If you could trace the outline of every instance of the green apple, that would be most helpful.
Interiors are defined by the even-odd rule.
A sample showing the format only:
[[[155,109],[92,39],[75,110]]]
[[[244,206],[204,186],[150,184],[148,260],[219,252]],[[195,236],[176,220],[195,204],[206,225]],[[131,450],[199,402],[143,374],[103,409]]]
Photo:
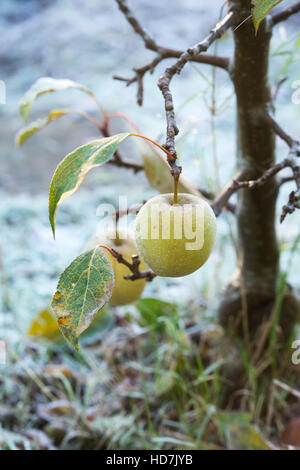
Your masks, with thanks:
[[[141,257],[158,276],[179,277],[187,275],[195,271],[206,262],[213,248],[216,231],[216,218],[214,212],[206,201],[196,196],[189,194],[178,194],[178,201],[174,203],[174,194],[162,194],[152,198],[142,207],[137,216],[136,221],[135,234],[138,251]]]
[[[107,250],[103,249],[105,255],[111,263],[114,271],[114,285],[110,302],[112,306],[126,305],[134,302],[140,298],[146,283],[145,279],[140,279],[132,281],[124,279],[123,277],[131,274],[130,270],[124,265],[118,262]],[[133,237],[128,235],[126,238],[124,233],[120,232],[117,239],[114,232],[95,234],[87,243],[86,250],[90,250],[100,244],[104,244],[122,254],[127,261],[132,262],[131,256],[137,253],[137,248]],[[145,263],[141,259],[140,271],[148,269]]]

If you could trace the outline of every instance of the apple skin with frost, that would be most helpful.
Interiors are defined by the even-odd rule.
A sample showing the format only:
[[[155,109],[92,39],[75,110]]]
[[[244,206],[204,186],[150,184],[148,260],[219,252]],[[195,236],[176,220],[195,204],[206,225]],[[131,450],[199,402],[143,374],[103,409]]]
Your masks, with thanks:
[[[111,263],[114,271],[114,285],[111,297],[109,303],[113,306],[118,306],[130,304],[138,300],[143,292],[146,282],[144,279],[140,279],[132,281],[124,279],[123,277],[131,274],[130,270],[124,265],[120,263],[104,248],[102,248],[105,255]],[[137,248],[133,236],[125,236],[121,231],[119,234],[119,238],[117,241],[113,233],[107,232],[94,235],[87,244],[86,250],[90,250],[99,244],[103,244],[115,250],[122,255],[128,262],[132,263],[132,255],[137,254]],[[148,269],[143,260],[141,260],[140,271]]]
[[[173,204],[174,194],[161,194],[150,199],[140,210],[136,218],[135,235],[138,251],[141,257],[157,275],[165,277],[178,277],[185,276],[197,270],[206,262],[210,255],[214,244],[216,232],[216,217],[211,207],[205,200],[190,194],[178,194],[177,204]]]

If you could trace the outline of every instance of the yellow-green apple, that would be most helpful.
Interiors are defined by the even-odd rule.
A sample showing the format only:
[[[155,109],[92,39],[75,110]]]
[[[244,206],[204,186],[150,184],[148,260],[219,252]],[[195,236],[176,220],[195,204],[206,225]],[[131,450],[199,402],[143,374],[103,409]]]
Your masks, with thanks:
[[[139,299],[145,286],[146,282],[144,279],[140,279],[132,281],[124,279],[123,277],[131,274],[130,270],[124,265],[120,263],[110,254],[108,250],[103,249],[105,255],[111,263],[114,271],[114,285],[110,302],[112,306],[124,305],[132,303]],[[137,254],[137,248],[133,237],[123,233],[121,231],[116,239],[116,233],[108,232],[94,235],[87,244],[86,249],[87,250],[93,249],[96,245],[102,244],[112,248],[122,255],[128,262],[132,263],[132,255]],[[140,270],[148,269],[145,263],[141,259]]]
[[[152,198],[141,208],[136,218],[135,234],[138,251],[142,258],[153,271],[159,276],[178,277],[187,275],[195,271],[206,262],[213,248],[216,231],[216,217],[210,206],[204,199],[190,194],[178,194],[178,201],[174,203],[174,194],[162,194]]]

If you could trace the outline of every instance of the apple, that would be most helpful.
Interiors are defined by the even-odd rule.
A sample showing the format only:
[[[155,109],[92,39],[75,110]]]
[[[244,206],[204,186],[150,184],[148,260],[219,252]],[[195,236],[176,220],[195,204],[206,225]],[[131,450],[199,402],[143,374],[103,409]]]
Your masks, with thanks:
[[[110,304],[114,306],[125,305],[132,303],[139,299],[146,284],[145,279],[140,279],[132,281],[124,279],[123,277],[131,274],[130,270],[124,265],[118,262],[104,247],[103,251],[105,255],[111,263],[114,271],[114,285],[111,298],[110,299]],[[86,250],[90,250],[100,244],[104,244],[122,254],[127,261],[132,262],[131,256],[137,253],[137,248],[133,237],[129,235],[125,237],[125,233],[119,232],[116,239],[116,233],[107,232],[94,235],[88,242],[86,246]],[[145,263],[141,259],[140,271],[148,269]]]
[[[177,203],[174,203],[174,194],[161,194],[150,199],[140,210],[136,218],[135,236],[139,254],[151,269],[159,276],[174,277],[179,277],[187,275],[197,270],[206,262],[213,248],[216,231],[216,217],[210,206],[205,200],[193,195],[179,193]]]

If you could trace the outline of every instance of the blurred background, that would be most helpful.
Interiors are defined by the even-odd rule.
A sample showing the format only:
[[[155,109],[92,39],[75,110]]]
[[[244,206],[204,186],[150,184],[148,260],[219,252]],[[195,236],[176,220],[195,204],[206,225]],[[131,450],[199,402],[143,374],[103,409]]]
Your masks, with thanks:
[[[132,68],[148,63],[153,56],[134,33],[112,0],[2,0],[0,6],[0,78],[6,84],[6,103],[0,106],[0,340],[5,340],[7,347],[6,364],[0,366],[0,444],[5,448],[106,448],[116,445],[122,448],[170,448],[200,446],[201,441],[224,445],[221,435],[214,439],[202,419],[216,412],[217,398],[206,395],[205,405],[182,410],[176,400],[177,393],[187,393],[175,372],[190,361],[190,343],[194,335],[202,346],[214,351],[214,341],[223,335],[217,323],[217,309],[222,291],[236,267],[236,232],[234,215],[225,212],[219,219],[217,244],[210,261],[200,271],[181,279],[157,279],[148,284],[138,305],[108,310],[103,316],[98,327],[83,340],[82,352],[76,354],[54,334],[47,342],[48,331],[29,331],[34,322],[49,305],[61,272],[82,250],[97,226],[96,208],[102,201],[117,204],[119,195],[127,195],[130,204],[139,203],[156,194],[142,174],[134,175],[132,171],[107,165],[92,171],[80,189],[59,208],[55,242],[48,221],[48,190],[56,165],[74,148],[98,137],[97,130],[86,120],[72,116],[63,117],[32,137],[20,148],[15,147],[15,135],[24,124],[18,110],[20,99],[39,77],[69,78],[90,88],[108,112],[121,111],[135,121],[144,134],[163,143],[165,132],[165,121],[162,97],[156,85],[159,75],[171,61],[165,61],[144,78],[144,107],[136,105],[136,84],[127,87],[123,82],[113,80],[112,75],[132,77]],[[190,178],[201,188],[215,192],[226,184],[235,173],[235,101],[231,84],[225,72],[212,70],[210,66],[189,64],[172,84],[179,128],[178,149],[185,176]],[[131,8],[159,44],[184,50],[204,37],[219,18],[223,1],[173,0],[172,4],[155,0],[130,0]],[[270,80],[273,86],[282,75],[287,77],[278,94],[276,113],[279,122],[295,137],[300,132],[299,105],[292,104],[293,82],[300,79],[300,20],[296,16],[276,30],[272,42]],[[88,96],[75,89],[43,96],[34,105],[29,121],[46,116],[51,109],[66,107],[83,110],[101,119],[101,115]],[[292,284],[299,289],[299,249],[291,251],[299,230],[300,214],[296,213],[286,219],[284,227],[278,226],[283,270]],[[233,46],[231,32],[216,44],[218,54],[232,55]],[[125,159],[138,162],[141,158],[133,144],[121,148]],[[118,132],[128,130],[127,123],[115,118],[112,130]],[[286,200],[291,186],[284,185],[278,205],[278,221],[282,203]],[[201,383],[203,370],[198,357],[197,375],[191,379]],[[205,375],[218,370],[221,351],[214,356],[214,367]],[[286,153],[285,145],[278,141],[278,160]],[[150,321],[147,311],[157,311],[157,317]],[[210,112],[213,101],[218,109],[214,116]]]

